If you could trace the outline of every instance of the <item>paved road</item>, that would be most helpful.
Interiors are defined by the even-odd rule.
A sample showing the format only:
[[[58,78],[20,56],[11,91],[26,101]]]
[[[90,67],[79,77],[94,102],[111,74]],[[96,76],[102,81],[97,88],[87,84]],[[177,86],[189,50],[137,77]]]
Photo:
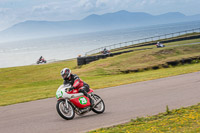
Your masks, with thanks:
[[[196,104],[200,102],[200,71],[195,73],[182,75],[154,80],[125,85],[114,87],[107,88],[95,91],[98,94],[104,99],[106,105],[106,109],[105,113],[98,115],[92,112],[82,117],[76,116],[74,120],[67,121],[58,116],[55,107],[56,103],[56,99],[52,98],[30,102],[17,104],[3,107],[0,107],[0,132],[3,133],[60,133],[85,132],[89,130],[121,123],[126,122],[133,118],[144,116],[157,114],[160,112],[165,112],[166,108],[166,105],[169,105],[169,109],[173,109]]]

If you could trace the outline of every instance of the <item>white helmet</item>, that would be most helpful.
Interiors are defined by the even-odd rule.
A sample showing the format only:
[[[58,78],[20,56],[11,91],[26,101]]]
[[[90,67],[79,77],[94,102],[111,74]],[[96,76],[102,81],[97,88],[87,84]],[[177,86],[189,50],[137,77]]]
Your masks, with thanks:
[[[61,75],[63,79],[65,79],[69,78],[71,74],[71,70],[69,68],[65,68],[61,70]]]

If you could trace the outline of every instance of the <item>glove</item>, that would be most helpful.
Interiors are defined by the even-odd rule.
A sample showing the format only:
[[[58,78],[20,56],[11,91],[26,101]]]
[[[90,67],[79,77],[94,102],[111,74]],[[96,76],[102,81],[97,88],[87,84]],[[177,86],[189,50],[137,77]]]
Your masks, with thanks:
[[[75,89],[76,88],[72,86],[72,87],[69,88],[69,91],[71,91]]]

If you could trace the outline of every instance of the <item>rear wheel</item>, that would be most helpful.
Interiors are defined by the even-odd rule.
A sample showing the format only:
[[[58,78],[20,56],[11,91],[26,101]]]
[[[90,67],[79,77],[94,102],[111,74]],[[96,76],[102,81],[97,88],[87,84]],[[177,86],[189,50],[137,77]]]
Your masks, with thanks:
[[[68,108],[65,102],[65,100],[59,100],[56,105],[56,108],[58,113],[63,119],[70,120],[74,118],[75,114],[74,110],[71,104],[68,102]]]
[[[103,101],[100,97],[101,96],[99,96],[95,94],[92,96],[94,100],[94,104],[96,104],[100,99],[101,101],[91,110],[94,112],[98,114],[100,114],[104,112],[105,110],[105,105]]]

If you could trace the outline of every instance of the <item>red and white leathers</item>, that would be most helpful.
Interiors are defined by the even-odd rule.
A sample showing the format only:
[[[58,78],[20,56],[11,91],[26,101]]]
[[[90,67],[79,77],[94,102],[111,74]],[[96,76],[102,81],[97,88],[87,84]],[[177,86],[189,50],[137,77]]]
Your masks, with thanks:
[[[79,89],[77,90],[82,93],[87,97],[90,99],[91,106],[95,105],[94,104],[94,103],[90,96],[87,92],[91,91],[89,89],[89,85],[81,80],[76,74],[71,74],[69,77],[69,78],[64,79],[64,84],[68,84],[68,83],[72,85],[75,89]]]
[[[68,83],[72,85],[75,89],[79,89],[77,90],[84,89],[87,93],[89,90],[89,85],[84,82],[83,83],[83,79],[82,81],[76,74],[72,74],[68,77],[70,78],[64,79],[64,84],[68,84]]]

